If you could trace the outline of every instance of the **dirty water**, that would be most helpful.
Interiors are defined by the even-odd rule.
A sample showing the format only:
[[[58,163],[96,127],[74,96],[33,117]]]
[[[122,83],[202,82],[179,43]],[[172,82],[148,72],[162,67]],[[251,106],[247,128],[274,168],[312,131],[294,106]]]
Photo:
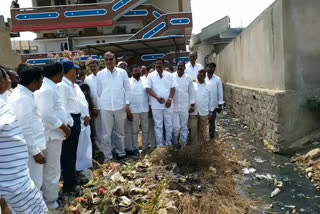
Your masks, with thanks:
[[[294,209],[296,213],[311,214],[316,214],[320,213],[320,194],[309,180],[305,177],[304,173],[297,169],[295,164],[290,162],[290,157],[272,153],[266,150],[263,145],[262,140],[253,135],[244,124],[242,124],[238,118],[225,111],[219,117],[217,121],[217,129],[220,139],[225,142],[230,144],[231,149],[235,149],[239,151],[250,164],[249,168],[257,169],[255,173],[245,174],[239,178],[240,182],[239,188],[241,193],[265,205],[266,206],[256,213],[293,213]],[[277,180],[281,191],[277,196],[270,198],[270,193],[277,188],[274,183],[275,178]],[[259,180],[256,176],[257,174],[263,177],[267,177],[270,179],[263,179]],[[272,179],[269,178],[271,174]]]

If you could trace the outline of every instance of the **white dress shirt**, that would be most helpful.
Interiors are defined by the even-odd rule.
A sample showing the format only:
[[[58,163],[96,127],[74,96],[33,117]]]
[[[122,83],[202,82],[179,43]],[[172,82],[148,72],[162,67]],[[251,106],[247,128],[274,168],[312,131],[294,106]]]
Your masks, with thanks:
[[[36,104],[40,112],[40,114],[43,120],[45,130],[45,134],[46,140],[64,140],[65,133],[59,128],[62,124],[73,126],[73,120],[68,120],[67,114],[65,110],[60,96],[58,90],[58,86],[51,80],[47,78],[44,78],[41,88],[34,93],[35,99]]]
[[[46,149],[46,142],[44,134],[44,127],[40,113],[35,103],[32,91],[22,85],[18,84],[18,86],[14,90],[10,96],[8,101],[17,118],[19,124],[22,129],[23,134],[27,144],[29,153],[34,156],[40,153],[41,151]]]
[[[148,95],[146,91],[146,80],[143,80],[141,79],[138,81],[134,78],[133,77],[129,79],[129,89],[128,94],[130,105],[130,109],[132,113],[138,113],[149,112],[149,100]]]
[[[112,72],[106,68],[101,71],[97,74],[97,92],[99,103],[99,109],[109,111],[115,111],[120,110],[124,108],[126,104],[129,104],[129,100],[127,97],[127,92],[129,88],[129,81],[128,76],[126,71],[120,68],[114,67]]]
[[[224,103],[223,93],[223,89],[222,82],[220,78],[214,74],[210,80],[207,76],[206,79],[206,81],[210,87],[212,91],[213,97],[213,109],[215,109],[219,106],[217,105],[223,105]]]
[[[201,64],[197,63],[196,62],[194,66],[192,66],[191,62],[188,62],[186,65],[186,73],[191,77],[194,82],[198,80],[197,79],[198,71],[204,68]]]
[[[8,100],[8,95],[5,93],[1,94],[0,95],[0,99],[5,102],[9,101]]]
[[[96,109],[98,109],[98,97],[96,89],[97,81],[97,75],[91,74],[88,76],[87,76],[84,82],[85,83],[89,85],[90,91],[90,95],[92,99],[93,104],[94,104]]]
[[[173,104],[174,112],[188,112],[190,108],[190,105],[195,103],[195,93],[194,89],[193,82],[190,76],[185,73],[180,77],[179,76],[177,72],[173,73],[173,75],[176,84],[176,90],[175,95],[173,99]]]
[[[212,107],[212,101],[213,99],[212,94],[210,88],[210,86],[205,82],[201,84],[198,82],[194,82],[195,96],[196,97],[195,102],[195,111],[190,115],[194,115],[207,116],[211,111],[215,110]]]
[[[77,85],[72,83],[70,80],[65,77],[63,77],[62,81],[58,84],[58,88],[60,96],[61,96],[62,102],[67,113],[67,117],[69,117],[69,120],[72,120],[72,118],[70,114],[77,114],[81,113],[81,103],[80,99],[77,95],[76,91],[76,87]]]
[[[162,78],[160,78],[159,72],[155,71],[151,73],[150,73],[147,78],[147,88],[148,88],[152,89],[154,93],[158,96],[163,98],[166,102],[167,101],[170,95],[171,88],[175,88],[176,86],[176,82],[175,82],[172,74],[166,71],[163,71],[162,76]],[[160,104],[154,97],[150,97],[150,104],[152,109],[165,109],[165,102],[164,104]],[[171,107],[169,108],[172,108],[172,104]]]

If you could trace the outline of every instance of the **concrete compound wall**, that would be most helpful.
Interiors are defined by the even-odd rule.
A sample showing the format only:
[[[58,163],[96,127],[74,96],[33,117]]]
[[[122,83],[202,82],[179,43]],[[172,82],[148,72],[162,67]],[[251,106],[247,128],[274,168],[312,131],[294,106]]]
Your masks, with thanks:
[[[244,31],[217,56],[218,72],[225,84],[225,99],[235,113],[241,117],[251,128],[261,135],[266,143],[275,147],[283,152],[292,149],[298,149],[307,141],[311,139],[307,137],[319,131],[320,127],[319,119],[304,106],[308,97],[315,95],[320,95],[320,74],[319,70],[320,62],[320,16],[320,2],[316,0],[278,0],[267,9]]]
[[[5,24],[3,16],[0,16],[0,45],[1,49],[0,54],[0,65],[11,68],[16,68],[21,61],[21,58],[19,54],[15,52],[12,51],[9,31],[9,27]]]

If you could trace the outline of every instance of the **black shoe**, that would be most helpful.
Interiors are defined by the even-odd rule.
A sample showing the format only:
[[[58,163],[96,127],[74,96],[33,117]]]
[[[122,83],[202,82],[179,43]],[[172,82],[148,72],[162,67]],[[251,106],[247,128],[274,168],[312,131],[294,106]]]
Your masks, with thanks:
[[[113,154],[114,159],[118,160],[122,160],[126,158],[128,156],[126,155],[122,156],[118,156],[120,155],[114,151]]]
[[[139,156],[140,154],[139,150],[134,150],[133,153],[134,156]]]
[[[126,156],[134,156],[134,151],[130,150],[132,151],[126,151]]]

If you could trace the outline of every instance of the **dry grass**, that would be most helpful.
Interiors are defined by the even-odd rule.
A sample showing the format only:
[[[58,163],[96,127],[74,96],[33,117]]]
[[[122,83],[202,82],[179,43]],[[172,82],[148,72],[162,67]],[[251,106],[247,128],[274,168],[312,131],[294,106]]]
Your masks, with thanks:
[[[201,195],[201,197],[196,197],[191,195],[187,195],[182,198],[179,205],[179,209],[181,214],[247,214],[249,209],[254,203],[248,199],[241,197],[235,189],[236,183],[230,178],[219,178],[216,182],[214,187],[207,192]]]
[[[240,195],[237,190],[237,182],[236,177],[239,172],[243,162],[240,155],[230,151],[228,147],[218,142],[211,142],[208,144],[199,144],[193,145],[177,150],[170,150],[166,153],[162,153],[167,157],[162,159],[168,162],[173,162],[177,164],[181,172],[189,173],[196,172],[200,175],[201,179],[200,178],[201,185],[205,186],[202,191],[196,194],[186,194],[179,202],[179,213],[184,214],[243,214],[248,213],[250,206],[254,205],[253,201]],[[214,168],[217,170],[215,171],[208,170]]]

